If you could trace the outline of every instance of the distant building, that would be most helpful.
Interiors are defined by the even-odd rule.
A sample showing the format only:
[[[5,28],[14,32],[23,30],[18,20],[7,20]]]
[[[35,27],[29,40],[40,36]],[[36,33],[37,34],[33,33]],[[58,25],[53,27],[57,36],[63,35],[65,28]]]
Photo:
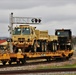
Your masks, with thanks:
[[[0,45],[7,45],[7,41],[5,40],[0,40]]]

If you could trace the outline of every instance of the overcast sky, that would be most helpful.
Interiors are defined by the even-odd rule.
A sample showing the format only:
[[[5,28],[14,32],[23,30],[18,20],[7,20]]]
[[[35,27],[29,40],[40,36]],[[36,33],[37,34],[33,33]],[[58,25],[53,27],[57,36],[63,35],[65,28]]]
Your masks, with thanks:
[[[0,36],[9,36],[8,27],[8,26],[10,23],[10,18],[9,20],[11,12],[13,12],[13,15],[17,17],[41,17],[42,21],[43,22],[39,25],[35,25],[37,26],[37,29],[44,30],[48,30],[50,35],[54,35],[55,29],[64,28],[73,30],[72,31],[74,36],[75,34],[76,36],[76,0],[0,0]]]

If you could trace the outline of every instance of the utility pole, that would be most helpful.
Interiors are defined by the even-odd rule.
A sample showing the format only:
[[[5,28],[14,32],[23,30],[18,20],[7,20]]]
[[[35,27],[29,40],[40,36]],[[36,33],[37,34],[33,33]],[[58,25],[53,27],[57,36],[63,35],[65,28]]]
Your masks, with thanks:
[[[10,24],[9,28],[10,32],[10,39],[11,37],[12,39],[13,29],[13,13],[11,13],[10,20]],[[11,39],[9,41],[10,52],[13,53],[13,48]]]

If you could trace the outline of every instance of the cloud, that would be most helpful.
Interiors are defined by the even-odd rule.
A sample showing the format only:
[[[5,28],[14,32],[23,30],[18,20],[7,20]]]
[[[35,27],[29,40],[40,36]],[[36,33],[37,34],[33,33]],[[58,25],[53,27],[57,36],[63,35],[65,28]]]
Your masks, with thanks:
[[[67,21],[51,21],[53,22],[49,22],[42,25],[34,25],[38,28],[36,29],[43,30],[48,30],[48,31],[50,35],[54,35],[55,33],[55,29],[71,29],[73,35],[76,35],[75,31],[76,33],[76,28],[75,30],[76,26],[75,27],[76,23],[76,22],[73,22],[69,21],[71,22]]]
[[[56,21],[65,21],[63,20],[67,21],[65,20],[70,21],[75,21],[76,19],[76,8],[75,10],[76,6],[76,5],[72,4],[74,5],[70,4],[69,4],[64,6],[59,7],[61,6],[56,7],[42,6],[35,7],[27,9],[23,9],[11,10],[0,10],[0,13],[2,14],[0,14],[2,22],[8,22],[9,21],[10,13],[13,12],[14,14],[14,16],[27,17],[41,17],[43,22]]]
[[[65,0],[67,1],[61,0],[47,0],[49,1],[45,0],[5,0],[7,1],[3,0],[0,0],[0,34],[3,33],[5,33],[0,36],[2,36],[6,35],[6,36],[8,35],[9,37],[8,32],[8,24],[10,24],[10,13],[13,12],[13,16],[18,17],[39,17],[43,20],[42,21],[41,25],[37,25],[37,28],[41,30],[48,30],[49,32],[49,34],[54,34],[55,29],[58,28],[65,28],[69,29],[68,28],[72,29],[74,35],[76,35],[75,30],[76,32],[75,28],[76,24],[76,1],[74,0]]]
[[[67,1],[61,0],[47,0],[49,1],[45,0],[0,0],[0,9],[23,9],[35,7],[39,6],[43,6],[43,5],[56,7],[57,6],[62,6],[68,4],[73,4],[71,3],[75,4],[76,2],[75,0],[65,0]]]

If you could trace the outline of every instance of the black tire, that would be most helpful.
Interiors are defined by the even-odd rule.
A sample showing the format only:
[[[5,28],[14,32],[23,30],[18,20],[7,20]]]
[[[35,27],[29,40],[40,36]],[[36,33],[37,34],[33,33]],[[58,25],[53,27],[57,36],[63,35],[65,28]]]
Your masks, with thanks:
[[[48,51],[47,50],[47,44],[48,43],[44,42],[44,52]]]
[[[44,47],[44,42],[41,42],[41,51],[44,52],[45,46]]]
[[[40,52],[44,52],[45,50],[45,42],[44,41],[40,41]]]
[[[57,41],[55,40],[53,41],[54,49],[53,50],[54,52],[57,51]]]
[[[48,43],[48,50],[52,52],[54,51],[54,42],[52,41]]]
[[[47,46],[48,50],[52,52],[55,52],[57,49],[57,41],[54,40],[54,41],[49,42]]]
[[[18,48],[15,46],[13,46],[13,50],[15,54],[16,53],[18,52]]]
[[[36,40],[35,42],[34,40],[33,49],[32,47],[32,52],[36,52],[37,50]]]
[[[47,49],[47,45],[45,41],[38,40],[37,42],[39,46],[38,48],[37,46],[37,52],[45,52]]]
[[[42,52],[41,49],[41,41],[39,40],[37,40],[37,52]]]

